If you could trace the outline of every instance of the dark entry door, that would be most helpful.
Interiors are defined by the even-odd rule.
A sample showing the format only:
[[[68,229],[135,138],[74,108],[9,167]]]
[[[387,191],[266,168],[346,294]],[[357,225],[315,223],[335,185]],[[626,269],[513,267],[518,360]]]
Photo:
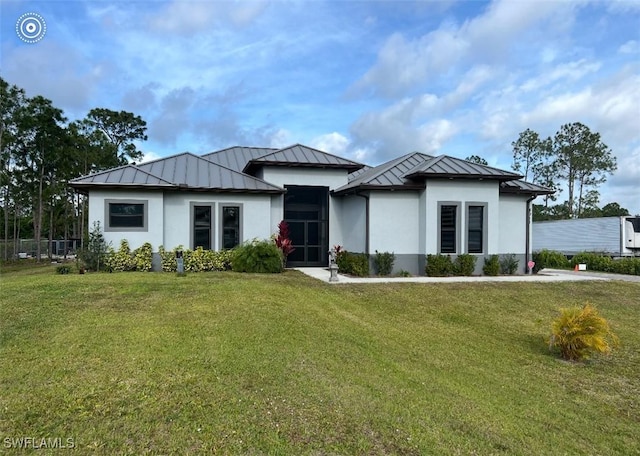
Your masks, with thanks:
[[[328,187],[294,186],[285,186],[287,190],[284,205],[284,219],[289,224],[291,241],[295,250],[288,257],[288,265],[292,267],[309,266],[326,266],[328,262],[328,217],[329,191]]]

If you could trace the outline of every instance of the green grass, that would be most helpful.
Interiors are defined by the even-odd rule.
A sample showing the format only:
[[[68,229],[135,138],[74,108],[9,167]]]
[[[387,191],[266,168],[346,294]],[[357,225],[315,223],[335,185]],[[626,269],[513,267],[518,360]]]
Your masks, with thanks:
[[[639,454],[640,447],[640,284],[627,283],[571,283],[381,284],[328,286],[293,271],[269,276],[227,273],[175,274],[145,273],[58,275],[51,267],[5,270],[0,278],[0,447],[8,437],[73,438],[77,449],[104,454],[551,454]],[[621,340],[622,346],[609,357],[598,357],[585,364],[566,363],[548,352],[546,339],[559,307],[580,305],[588,300],[597,306]]]

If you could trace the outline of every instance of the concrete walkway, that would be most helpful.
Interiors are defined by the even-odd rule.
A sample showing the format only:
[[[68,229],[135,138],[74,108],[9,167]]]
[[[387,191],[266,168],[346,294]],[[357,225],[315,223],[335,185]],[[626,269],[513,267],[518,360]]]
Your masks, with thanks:
[[[578,272],[563,270],[545,269],[534,275],[495,276],[447,277],[427,277],[423,276],[411,277],[377,277],[365,278],[351,277],[338,274],[339,282],[329,282],[330,274],[328,268],[320,268],[306,267],[296,269],[316,279],[333,284],[348,283],[442,283],[465,282],[553,282],[576,281],[599,281],[620,280],[636,282],[640,283],[640,276],[601,273],[585,271]]]

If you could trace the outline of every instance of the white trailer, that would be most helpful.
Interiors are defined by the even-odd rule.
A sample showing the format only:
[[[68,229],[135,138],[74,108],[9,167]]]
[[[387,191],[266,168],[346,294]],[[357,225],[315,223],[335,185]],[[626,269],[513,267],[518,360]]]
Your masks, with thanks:
[[[613,257],[640,256],[640,217],[620,216],[549,221],[533,222],[532,227],[532,241],[533,251],[539,251],[545,249],[559,251],[568,256],[572,256],[583,251],[608,254]]]

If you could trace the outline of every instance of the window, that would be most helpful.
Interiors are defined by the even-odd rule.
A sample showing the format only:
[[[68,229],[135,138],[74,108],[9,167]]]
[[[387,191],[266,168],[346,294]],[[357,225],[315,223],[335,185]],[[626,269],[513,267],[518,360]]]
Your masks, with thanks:
[[[467,253],[483,253],[484,241],[484,206],[473,206],[468,206],[467,223]]]
[[[457,249],[457,205],[440,205],[440,253],[456,253]]]
[[[105,231],[147,231],[147,200],[105,200]]]
[[[221,211],[222,236],[221,245],[221,249],[231,249],[240,244],[241,220],[241,206],[237,205],[222,206]]]
[[[193,205],[193,248],[195,249],[201,247],[205,250],[211,250],[211,226],[212,228],[211,217],[212,211],[211,206],[197,206]]]

